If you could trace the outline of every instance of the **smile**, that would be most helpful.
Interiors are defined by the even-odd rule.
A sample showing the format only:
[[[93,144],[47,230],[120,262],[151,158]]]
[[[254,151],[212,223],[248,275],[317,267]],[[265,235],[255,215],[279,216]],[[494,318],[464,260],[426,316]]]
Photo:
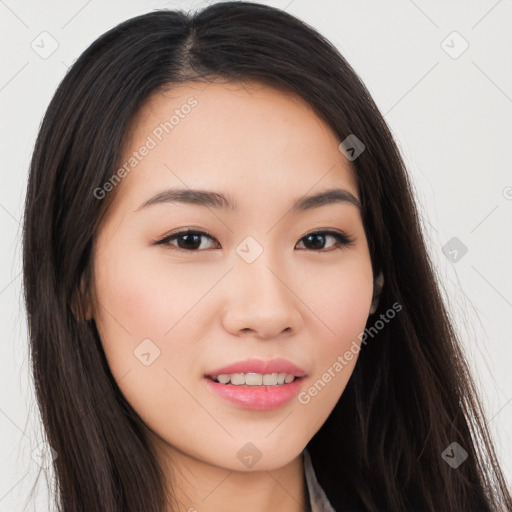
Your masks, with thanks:
[[[270,373],[266,374],[254,373],[243,373],[221,374],[212,379],[222,384],[231,384],[237,386],[243,385],[252,386],[263,386],[261,385],[270,386],[289,384],[295,380],[295,375],[282,372],[280,373]]]

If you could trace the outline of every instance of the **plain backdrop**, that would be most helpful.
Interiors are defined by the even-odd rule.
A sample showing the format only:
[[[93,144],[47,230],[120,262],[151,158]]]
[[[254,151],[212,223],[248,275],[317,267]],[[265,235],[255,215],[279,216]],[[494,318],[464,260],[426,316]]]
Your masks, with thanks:
[[[512,337],[510,333],[512,314],[512,58],[512,0],[453,1],[399,0],[384,2],[355,0],[351,1],[263,0],[303,19],[331,40],[363,79],[394,134],[408,166],[420,208],[427,242],[451,313],[455,318],[486,409],[489,424],[508,482],[512,484]],[[40,121],[56,88],[68,68],[93,40],[116,24],[131,17],[160,8],[199,9],[208,2],[115,0],[107,3],[96,0],[50,1],[0,0],[1,65],[0,70],[0,153],[1,157],[0,218],[1,235],[0,272],[0,320],[2,327],[0,356],[0,511],[21,511],[40,468],[32,455],[43,439],[28,363],[26,320],[21,287],[21,225],[28,167]],[[37,498],[27,510],[48,511],[44,477],[36,489]]]

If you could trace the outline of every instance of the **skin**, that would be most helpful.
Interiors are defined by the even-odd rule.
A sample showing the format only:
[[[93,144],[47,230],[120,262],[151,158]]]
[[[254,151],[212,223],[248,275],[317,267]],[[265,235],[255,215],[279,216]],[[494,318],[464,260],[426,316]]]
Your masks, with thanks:
[[[218,367],[252,357],[263,359],[284,357],[306,370],[302,391],[313,385],[353,343],[366,326],[373,293],[373,277],[370,257],[359,208],[349,203],[330,204],[297,214],[288,213],[295,199],[333,187],[346,189],[359,199],[356,180],[349,162],[337,147],[341,141],[301,98],[256,83],[222,84],[187,83],[151,97],[135,118],[127,136],[121,161],[125,162],[143,144],[154,129],[192,96],[199,102],[117,186],[115,198],[95,237],[93,250],[94,304],[91,308],[113,376],[129,403],[144,421],[182,510],[264,512],[272,509],[287,512],[305,510],[307,501],[302,451],[327,418],[343,392],[356,363],[357,355],[306,405],[294,399],[275,411],[256,411],[240,408],[213,393],[205,386],[203,375]],[[238,204],[238,212],[188,204],[162,203],[138,209],[143,202],[159,192],[174,186],[211,190],[230,195]],[[213,234],[214,240],[203,236],[196,250],[179,249],[182,238],[161,246],[153,243],[187,227]],[[249,235],[261,245],[263,253],[250,265],[236,253],[236,247]],[[339,247],[329,234],[309,246],[305,235],[323,230],[339,230],[355,240],[351,246]],[[159,356],[147,367],[133,353],[146,338],[161,350]],[[236,453],[250,441],[263,456],[251,469],[242,464]]]

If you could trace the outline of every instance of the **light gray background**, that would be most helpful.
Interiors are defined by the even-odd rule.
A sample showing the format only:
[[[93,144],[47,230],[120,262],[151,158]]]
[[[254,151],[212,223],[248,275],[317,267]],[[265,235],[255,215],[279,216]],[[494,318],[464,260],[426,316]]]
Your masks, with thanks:
[[[393,1],[269,0],[262,2],[285,9],[309,23],[336,44],[366,84],[395,135],[412,176],[428,242],[450,310],[455,317],[483,399],[489,423],[508,481],[512,484],[512,337],[509,330],[512,317],[512,277],[510,268],[512,252],[512,119],[512,0],[456,1],[397,0]],[[0,511],[21,511],[39,468],[31,453],[43,439],[27,361],[27,332],[21,289],[21,221],[29,161],[40,120],[61,78],[80,53],[99,35],[125,19],[159,8],[199,8],[207,2],[166,1],[26,1],[0,0],[1,65],[0,69],[1,167],[0,210],[1,241],[0,266],[0,311],[3,335],[0,350]],[[456,263],[443,254],[443,246],[455,236],[469,249]],[[40,482],[35,510],[47,511],[44,479]],[[44,60],[31,46],[39,47],[39,53],[51,50],[52,38],[58,43],[58,49]],[[460,55],[465,39],[470,46]]]

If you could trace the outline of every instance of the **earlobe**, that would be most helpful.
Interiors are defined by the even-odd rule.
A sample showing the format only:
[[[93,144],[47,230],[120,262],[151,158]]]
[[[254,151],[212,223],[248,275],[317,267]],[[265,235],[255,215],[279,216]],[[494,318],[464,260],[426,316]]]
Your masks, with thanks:
[[[378,306],[379,301],[383,286],[384,282],[384,277],[382,271],[381,271],[374,281],[374,292],[371,306],[369,314],[374,314]]]

